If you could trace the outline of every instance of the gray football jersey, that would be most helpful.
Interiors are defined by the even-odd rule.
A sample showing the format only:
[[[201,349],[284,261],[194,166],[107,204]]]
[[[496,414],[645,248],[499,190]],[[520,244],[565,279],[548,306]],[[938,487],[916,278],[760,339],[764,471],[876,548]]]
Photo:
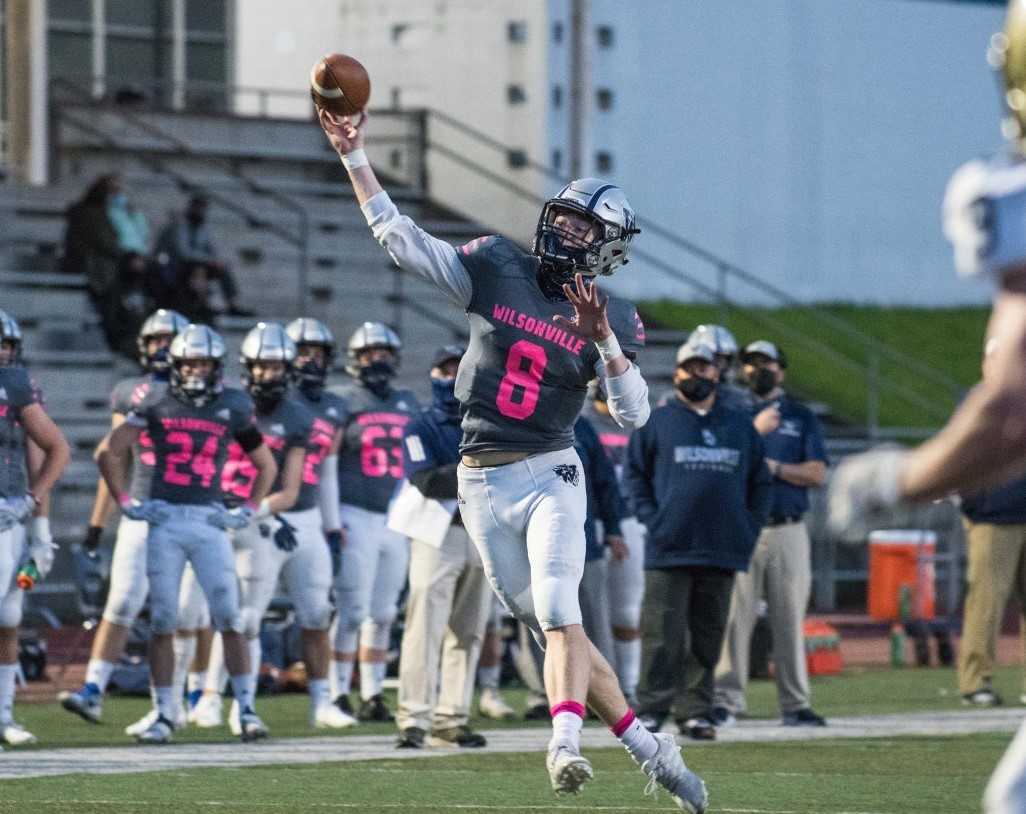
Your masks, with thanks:
[[[110,403],[112,412],[126,416],[152,392],[163,393],[167,386],[166,381],[158,380],[148,375],[127,378],[119,382],[112,391]],[[151,437],[144,429],[132,450],[132,474],[130,486],[130,494],[133,499],[144,500],[149,496],[154,464],[154,456]]]
[[[594,402],[588,400],[582,413],[592,424],[606,453],[614,465],[618,481],[622,481],[622,477],[631,430],[622,427],[609,415],[598,412],[594,406]]]
[[[468,454],[497,451],[546,452],[573,447],[573,427],[586,397],[587,382],[595,377],[599,355],[595,344],[557,325],[551,320],[556,313],[569,318],[574,311],[570,303],[546,299],[537,282],[539,260],[503,237],[490,236],[476,240],[460,248],[457,255],[471,276],[472,294],[468,310],[471,340],[458,370],[456,392],[463,410],[461,453]],[[611,296],[606,314],[624,352],[632,356],[644,346],[644,328],[634,306],[624,300]]]
[[[332,392],[342,397],[347,413],[342,445],[339,455],[339,487],[341,502],[376,512],[385,512],[397,484],[403,477],[404,469],[403,446],[403,430],[406,425],[419,411],[419,405],[412,391],[400,389],[394,390],[384,400],[356,381],[332,388]]]
[[[256,424],[262,435],[264,443],[271,452],[279,471],[271,488],[271,493],[282,489],[282,478],[286,457],[291,449],[297,447],[307,449],[313,421],[313,417],[303,404],[291,398],[283,398],[269,414],[255,413]],[[250,498],[258,472],[249,457],[238,443],[233,439],[229,445],[228,456],[222,471],[221,482],[225,502],[231,504],[241,504]]]
[[[30,405],[42,403],[42,396],[36,384],[31,379],[26,369],[22,367],[0,367],[0,497],[23,497],[28,491],[28,485],[26,465],[25,433],[20,422],[21,412]]]
[[[253,403],[247,393],[234,388],[225,388],[215,400],[200,407],[175,398],[170,391],[153,392],[126,416],[126,421],[147,431],[152,441],[154,468],[148,497],[179,504],[205,504],[222,501],[221,476],[228,457],[228,448],[234,438],[255,424]]]
[[[296,391],[293,396],[310,411],[313,417],[300,492],[293,510],[297,511],[318,506],[320,479],[324,460],[329,453],[335,436],[339,428],[345,424],[348,415],[345,401],[335,393],[322,391],[320,398],[316,400],[307,398],[301,391]]]

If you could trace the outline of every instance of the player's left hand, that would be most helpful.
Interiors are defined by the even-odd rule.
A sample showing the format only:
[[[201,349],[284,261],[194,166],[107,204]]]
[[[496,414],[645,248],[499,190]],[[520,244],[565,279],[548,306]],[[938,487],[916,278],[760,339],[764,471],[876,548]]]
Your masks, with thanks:
[[[880,448],[844,459],[834,472],[828,487],[827,503],[829,527],[834,533],[847,538],[852,542],[861,542],[874,523],[874,518],[880,513],[898,504],[900,500],[899,481],[908,452],[904,449]]]
[[[610,534],[605,536],[605,543],[609,546],[612,558],[615,562],[622,562],[628,559],[630,553],[623,536]]]
[[[29,532],[28,555],[35,563],[41,578],[45,578],[52,568],[58,546],[54,544],[51,533],[48,518],[44,517],[34,517],[30,526]]]
[[[575,277],[574,286],[563,284],[563,292],[575,310],[572,319],[559,315],[553,315],[553,321],[585,338],[594,341],[600,341],[608,338],[612,333],[608,320],[606,310],[608,298],[603,296],[595,284],[586,282],[582,274],[578,273]]]

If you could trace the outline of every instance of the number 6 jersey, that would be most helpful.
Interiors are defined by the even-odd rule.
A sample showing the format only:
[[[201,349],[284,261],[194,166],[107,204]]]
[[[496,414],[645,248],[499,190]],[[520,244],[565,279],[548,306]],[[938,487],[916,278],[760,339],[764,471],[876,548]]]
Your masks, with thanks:
[[[354,382],[331,388],[332,393],[341,396],[347,416],[338,462],[340,499],[342,503],[359,507],[373,512],[384,513],[399,480],[403,479],[403,428],[420,409],[416,397],[410,390],[394,389],[384,398],[380,398],[360,383]]]
[[[493,236],[474,241],[458,249],[457,256],[469,274],[472,288],[467,312],[470,324],[470,342],[459,368],[455,392],[463,408],[461,453],[470,455],[501,450],[540,453],[570,448],[574,444],[573,426],[583,406],[588,381],[596,376],[600,358],[595,344],[552,322],[553,315],[573,316],[571,303],[546,299],[537,282],[540,261],[505,238]],[[644,330],[633,304],[611,296],[607,306],[607,318],[625,353],[634,356],[644,343]]]
[[[238,389],[226,387],[212,402],[199,406],[178,399],[168,390],[153,391],[125,417],[127,423],[145,430],[151,439],[154,465],[150,490],[147,497],[179,504],[206,504],[222,501],[222,475],[231,442],[255,426],[254,407],[249,395]]]

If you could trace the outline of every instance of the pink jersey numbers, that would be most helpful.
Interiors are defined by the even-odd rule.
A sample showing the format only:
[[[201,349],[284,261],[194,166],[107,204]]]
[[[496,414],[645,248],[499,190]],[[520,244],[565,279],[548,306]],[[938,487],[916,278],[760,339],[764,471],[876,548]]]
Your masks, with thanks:
[[[525,420],[535,412],[540,394],[540,384],[548,361],[545,349],[541,346],[525,340],[519,340],[510,347],[506,364],[506,374],[500,383],[495,404],[502,415],[518,420]]]
[[[207,435],[200,449],[197,453],[192,435],[185,431],[172,431],[167,434],[166,442],[177,447],[176,451],[169,453],[166,459],[166,466],[163,475],[165,482],[180,486],[191,486],[195,477],[198,477],[204,489],[210,486],[216,473],[215,459],[218,451],[219,439],[216,435]]]
[[[304,461],[303,478],[303,483],[311,485],[318,485],[320,478],[321,464],[329,453],[333,442],[334,429],[329,423],[318,418],[314,420],[308,442],[308,446]]]
[[[389,476],[396,479],[404,477],[402,448],[403,428],[399,426],[386,427],[374,425],[364,427],[361,437],[361,466],[363,474],[368,477],[380,477]],[[384,439],[392,439],[391,443],[377,444]]]

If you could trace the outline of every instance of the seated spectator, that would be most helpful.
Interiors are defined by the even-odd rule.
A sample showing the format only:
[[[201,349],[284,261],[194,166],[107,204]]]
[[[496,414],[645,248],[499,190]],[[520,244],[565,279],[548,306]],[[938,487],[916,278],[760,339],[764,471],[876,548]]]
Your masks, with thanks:
[[[147,311],[147,302],[124,284],[124,268],[130,253],[123,248],[111,216],[111,209],[121,191],[120,177],[112,174],[100,177],[91,185],[83,197],[68,209],[63,268],[66,273],[82,274],[86,277],[87,293],[100,319],[108,346],[115,352],[125,353],[134,359],[136,351],[134,341],[138,328]],[[142,316],[136,321],[131,316],[136,313]]]
[[[175,217],[164,227],[158,240],[156,253],[165,290],[172,293],[185,275],[190,278],[196,266],[204,266],[207,280],[217,280],[230,315],[252,316],[254,312],[240,308],[237,304],[238,289],[231,271],[227,264],[219,258],[213,243],[207,223],[208,199],[201,195],[192,195],[184,215]],[[168,304],[164,307],[179,307]],[[190,267],[186,272],[183,266]]]

